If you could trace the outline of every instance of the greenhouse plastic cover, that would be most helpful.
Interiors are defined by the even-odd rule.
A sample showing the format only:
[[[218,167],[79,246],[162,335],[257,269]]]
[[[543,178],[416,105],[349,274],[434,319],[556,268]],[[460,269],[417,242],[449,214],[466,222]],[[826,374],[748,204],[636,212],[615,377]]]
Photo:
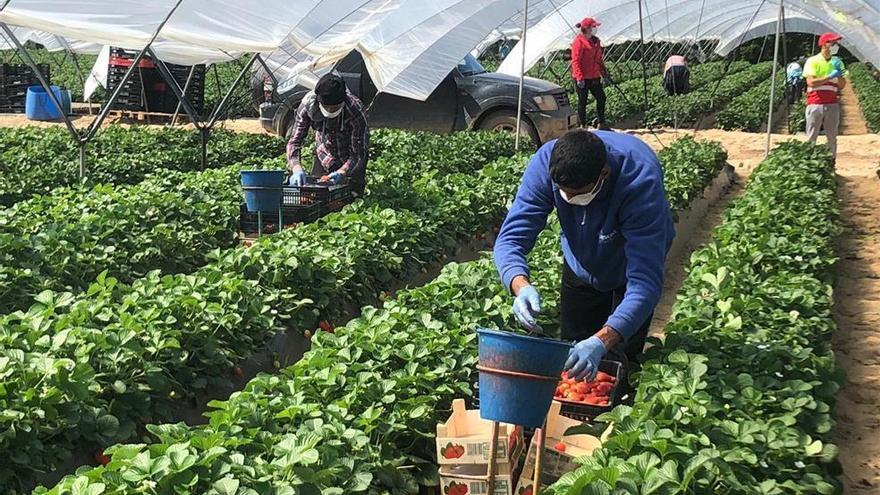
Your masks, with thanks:
[[[159,33],[153,48],[160,59],[179,64],[213,63],[255,52],[265,54],[271,68],[290,83],[324,72],[353,49],[362,53],[370,74],[381,91],[421,99],[426,98],[464,55],[504,36],[514,37],[523,19],[523,0],[264,0],[10,0],[0,14],[0,21],[15,27],[24,39],[45,40],[53,47],[97,53],[101,44],[139,50],[149,42],[165,19],[169,19]],[[718,39],[720,51],[729,50],[751,37],[761,36],[774,28],[779,4],[754,0],[643,0],[645,40]],[[567,48],[574,34],[573,25],[586,14],[601,20],[600,36],[606,44],[639,38],[638,1],[601,0],[531,0],[529,11],[529,27],[525,55],[527,68],[553,49]],[[880,0],[805,0],[785,3],[789,30],[836,31],[844,35],[844,45],[858,55],[880,66]],[[519,74],[522,47],[513,49],[499,70]]]
[[[778,3],[755,0],[746,1],[716,0],[642,0],[644,39],[648,41],[683,41],[701,39],[717,39],[719,53],[726,54],[745,41],[774,32],[779,9]],[[526,43],[525,68],[533,67],[548,52],[569,48],[571,40],[577,33],[574,24],[587,15],[601,21],[598,36],[607,44],[640,39],[639,1],[600,0],[596,1],[572,0],[565,2],[555,2],[557,7],[529,29]],[[880,66],[880,0],[855,1],[851,0],[827,1],[806,0],[799,2],[784,1],[786,17],[786,30],[816,33],[835,31],[844,37],[842,44],[860,58]],[[519,42],[497,70],[509,74],[519,74],[522,61],[522,47]]]

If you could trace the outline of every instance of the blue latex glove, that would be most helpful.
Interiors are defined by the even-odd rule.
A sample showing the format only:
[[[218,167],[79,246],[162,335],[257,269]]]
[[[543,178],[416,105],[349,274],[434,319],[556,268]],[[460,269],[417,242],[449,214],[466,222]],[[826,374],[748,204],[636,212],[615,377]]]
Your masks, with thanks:
[[[292,173],[289,179],[289,185],[291,186],[298,187],[304,185],[306,182],[306,175],[304,171],[299,171]]]
[[[586,379],[590,381],[594,379],[598,371],[598,367],[600,362],[605,355],[607,351],[603,342],[597,336],[593,336],[585,340],[578,342],[571,350],[565,365],[569,377],[579,381]]]
[[[533,332],[538,332],[540,329],[536,322],[536,318],[540,312],[540,297],[534,286],[529,285],[520,289],[519,293],[514,300],[513,311],[515,317],[521,326]]]
[[[344,175],[337,171],[329,174],[327,175],[328,179],[329,180],[325,181],[331,185],[335,185],[340,183],[344,177]]]
[[[582,89],[584,89],[586,85],[586,84],[585,80],[577,80],[576,83],[577,88]]]
[[[837,56],[833,56],[831,60],[831,62],[835,70],[841,73],[843,73],[844,69],[843,68],[843,63],[841,59]]]
[[[842,76],[842,72],[838,69],[835,68],[827,77],[830,79],[838,78]]]

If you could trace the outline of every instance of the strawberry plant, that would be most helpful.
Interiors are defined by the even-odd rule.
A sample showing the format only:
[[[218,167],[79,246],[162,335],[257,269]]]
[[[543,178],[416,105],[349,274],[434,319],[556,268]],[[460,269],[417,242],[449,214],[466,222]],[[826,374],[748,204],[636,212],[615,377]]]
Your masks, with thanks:
[[[405,190],[414,192],[414,210],[393,210],[371,198],[315,223],[260,240],[253,247],[214,252],[212,262],[191,274],[164,276],[155,271],[127,286],[102,274],[83,294],[75,295],[45,291],[28,311],[12,313],[0,321],[3,356],[10,360],[4,376],[8,383],[0,396],[4,409],[30,412],[7,419],[21,434],[0,440],[3,451],[14,451],[13,465],[0,471],[0,478],[10,479],[16,471],[49,468],[76,443],[128,438],[137,424],[168,417],[168,399],[193,394],[208,387],[228,383],[230,375],[215,373],[219,369],[230,369],[259,350],[280,330],[315,328],[318,313],[334,318],[349,304],[361,304],[395,280],[414,273],[478,231],[484,231],[499,219],[516,186],[514,179],[523,170],[523,157],[496,160],[478,173],[424,175],[413,183],[417,164],[386,166],[387,178],[376,177],[383,190],[409,177]],[[97,427],[112,418],[116,429],[91,428],[84,412],[93,410]],[[38,414],[54,418],[50,429],[42,428]],[[50,363],[59,368],[47,378],[41,370]],[[39,447],[44,441],[52,444],[51,450]]]
[[[719,127],[726,130],[740,130],[750,132],[758,132],[763,126],[766,131],[767,112],[769,106],[772,78],[768,79],[744,93],[734,98],[715,116]],[[785,98],[785,75],[779,70],[776,80],[774,95],[774,108],[778,108]]]
[[[274,375],[260,374],[226,401],[213,401],[206,426],[149,425],[149,444],[117,445],[106,450],[111,459],[106,466],[83,468],[50,489],[40,488],[34,493],[58,495],[74,490],[101,490],[105,493],[130,493],[148,489],[160,493],[205,493],[209,492],[274,494],[293,493],[416,493],[419,484],[436,484],[434,433],[437,421],[448,416],[453,398],[468,395],[477,359],[474,326],[509,327],[509,294],[497,281],[497,273],[489,254],[471,263],[446,265],[438,278],[419,288],[404,290],[386,300],[382,308],[365,307],[359,318],[332,333],[320,332],[313,337],[312,348],[300,361]],[[557,284],[562,258],[558,246],[559,224],[551,221],[551,227],[541,235],[531,256],[535,283],[547,289],[547,311],[554,312],[558,304],[549,289]],[[667,172],[681,167],[682,172],[670,175],[691,181],[690,193],[704,188],[708,179],[686,161],[663,163]],[[263,251],[282,249],[296,237],[282,234],[264,242]],[[476,197],[483,197],[502,183],[477,177],[474,188],[491,181]],[[290,255],[278,252],[276,263],[263,263],[267,275]],[[293,288],[284,278],[275,282]],[[516,177],[509,171],[497,177]]]
[[[197,133],[181,129],[171,128],[154,129],[148,128],[111,126],[102,130],[88,145],[88,178],[91,183],[136,184],[158,169],[186,171],[199,169],[199,142]],[[59,127],[47,128],[24,127],[0,129],[0,205],[6,206],[35,195],[46,194],[60,187],[76,185],[78,181],[79,157],[77,148],[65,129]],[[284,144],[281,139],[267,135],[234,133],[218,128],[212,134],[208,149],[208,160],[211,167],[221,167],[240,162],[273,158],[284,153]]]
[[[674,97],[665,97],[656,101],[645,113],[643,121],[644,125],[650,127],[674,125],[677,121],[678,125],[694,125],[700,117],[720,109],[731,100],[737,96],[749,90],[761,81],[769,77],[772,70],[770,61],[750,66],[742,71],[728,74],[722,78],[720,74],[715,80],[700,87],[687,94]]]
[[[615,88],[606,88],[607,102],[607,120],[612,121],[621,121],[647,111],[654,106],[670,99],[662,86],[663,76],[661,74],[647,79],[648,97],[648,107],[645,107],[644,90],[641,78],[632,79],[618,85],[619,91]],[[724,73],[725,62],[712,62],[691,67],[691,90],[696,90],[721,78]],[[737,73],[750,65],[745,62],[733,62],[728,69],[728,75]]]
[[[857,95],[862,114],[870,130],[876,133],[880,133],[880,83],[872,72],[868,65],[864,64],[854,64],[850,69],[850,81]]]
[[[0,306],[8,311],[26,308],[42,290],[85,290],[102,271],[124,283],[129,283],[155,269],[168,273],[188,272],[203,265],[212,249],[233,247],[238,241],[238,212],[242,197],[238,174],[241,169],[252,168],[260,164],[249,161],[241,164],[205,172],[182,172],[164,171],[153,174],[136,186],[97,185],[91,188],[62,188],[51,194],[20,202],[0,213],[0,251],[4,262],[0,267]],[[383,168],[394,169],[406,166],[414,174],[422,173],[422,167],[448,173],[470,171],[499,157],[513,155],[513,141],[507,133],[458,133],[444,147],[442,135],[396,131],[378,131],[371,153],[379,158],[370,165],[370,174],[382,182]],[[416,192],[400,179],[393,187],[381,187],[388,206],[405,207],[397,199]],[[227,153],[234,155],[232,148],[246,146],[247,137],[242,143],[229,139]],[[263,166],[284,167],[283,160],[267,161]],[[381,159],[383,153],[391,159]]]

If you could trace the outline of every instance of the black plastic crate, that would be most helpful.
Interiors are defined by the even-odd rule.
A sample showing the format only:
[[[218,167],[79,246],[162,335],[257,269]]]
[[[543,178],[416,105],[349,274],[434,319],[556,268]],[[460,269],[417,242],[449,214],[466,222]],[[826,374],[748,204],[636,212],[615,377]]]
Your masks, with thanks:
[[[350,185],[346,183],[335,185],[320,184],[317,177],[307,177],[306,185],[299,187],[285,187],[283,190],[283,197],[282,202],[284,206],[293,205],[306,205],[317,204],[321,205],[322,215],[327,213],[341,210],[344,206],[353,202],[355,200],[353,191]]]
[[[312,204],[309,205],[285,206],[281,208],[281,221],[284,228],[289,228],[297,224],[314,222],[322,216],[321,208],[319,204]],[[240,231],[247,235],[257,235],[259,230],[258,214],[247,210],[246,204],[242,203],[240,209]],[[262,234],[270,234],[279,232],[278,226],[279,218],[279,210],[262,212],[263,228]]]
[[[620,403],[622,390],[627,379],[625,366],[623,362],[608,360],[602,360],[599,366],[599,370],[615,377],[615,382],[614,386],[609,394],[609,404],[606,406],[596,406],[578,403],[558,398],[554,399],[562,404],[560,414],[573,419],[584,422],[592,421],[596,417],[611,410]]]

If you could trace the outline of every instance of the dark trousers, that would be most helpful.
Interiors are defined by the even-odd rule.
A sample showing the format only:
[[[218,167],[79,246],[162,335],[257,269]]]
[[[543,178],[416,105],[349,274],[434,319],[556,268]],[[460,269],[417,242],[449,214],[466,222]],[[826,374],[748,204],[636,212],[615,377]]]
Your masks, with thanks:
[[[689,69],[685,66],[678,65],[670,67],[664,74],[664,88],[669,96],[685,94],[690,91],[689,80]]]
[[[349,182],[356,197],[362,197],[364,194],[366,183],[365,177],[366,175],[366,165],[357,173],[347,177],[348,182]],[[336,170],[326,171],[317,156],[315,156],[311,173],[312,176],[320,177]]]
[[[606,97],[601,79],[586,79],[584,88],[578,88],[575,80],[575,86],[578,98],[578,103],[577,112],[579,124],[582,126],[586,125],[586,108],[590,93],[596,100],[596,111],[599,124],[605,124]]]
[[[623,298],[625,287],[608,292],[600,292],[577,277],[568,265],[564,263],[562,274],[562,282],[560,306],[561,339],[579,341],[590,337],[600,330],[614,310]],[[625,355],[631,372],[638,368],[638,357],[643,352],[646,339],[653,315],[649,315],[645,321],[628,341],[620,343],[609,351],[610,357]]]

